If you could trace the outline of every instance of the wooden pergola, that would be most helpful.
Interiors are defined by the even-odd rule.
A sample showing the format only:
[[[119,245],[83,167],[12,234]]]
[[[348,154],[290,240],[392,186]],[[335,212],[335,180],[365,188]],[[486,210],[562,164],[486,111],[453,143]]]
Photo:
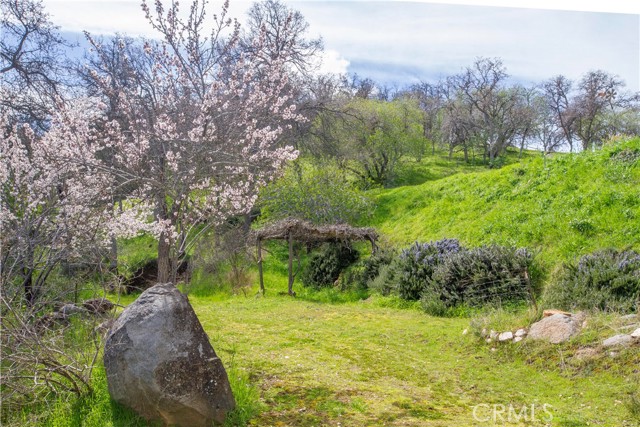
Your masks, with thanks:
[[[305,243],[367,241],[371,243],[373,253],[377,250],[376,242],[379,236],[374,228],[358,228],[343,224],[335,225],[317,226],[305,221],[297,219],[285,219],[266,226],[253,232],[256,241],[260,284],[260,292],[265,294],[262,263],[262,240],[283,240],[288,241],[289,258],[288,263],[288,295],[294,295],[293,290],[294,275],[293,270],[293,245],[294,241]]]

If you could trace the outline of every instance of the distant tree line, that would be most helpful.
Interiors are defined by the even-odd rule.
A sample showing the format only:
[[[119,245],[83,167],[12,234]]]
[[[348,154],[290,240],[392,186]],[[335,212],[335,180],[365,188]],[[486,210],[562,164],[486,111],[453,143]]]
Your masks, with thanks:
[[[556,151],[577,151],[597,148],[612,136],[621,134],[640,135],[640,94],[624,92],[624,81],[602,70],[588,71],[578,82],[561,75],[553,77],[539,84],[527,86],[511,82],[505,66],[499,58],[478,58],[461,72],[438,81],[415,84],[403,89],[395,89],[378,85],[370,79],[350,76],[316,78],[306,89],[311,120],[299,142],[303,151],[317,159],[331,159],[372,184],[387,185],[391,183],[397,164],[408,156],[418,159],[435,150],[446,150],[450,156],[460,152],[466,161],[480,158],[490,167],[496,166],[508,147],[539,150],[546,154]]]

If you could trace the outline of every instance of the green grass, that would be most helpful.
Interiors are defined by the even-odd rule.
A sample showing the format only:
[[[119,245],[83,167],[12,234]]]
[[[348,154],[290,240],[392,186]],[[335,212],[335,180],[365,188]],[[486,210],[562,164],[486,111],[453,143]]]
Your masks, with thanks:
[[[633,152],[640,150],[640,140],[636,139],[593,153],[555,155],[545,163],[541,157],[528,157],[520,162],[495,170],[479,170],[447,176],[417,185],[380,190],[376,193],[377,207],[372,223],[395,245],[406,245],[416,240],[428,241],[446,237],[459,239],[467,245],[498,244],[528,247],[538,252],[546,268],[550,271],[560,263],[600,248],[609,247],[623,248],[628,247],[640,249],[640,169],[631,162],[612,160],[611,154],[626,149]]]
[[[329,305],[283,297],[269,297],[260,299],[234,298],[224,302],[210,302],[205,298],[191,300],[220,357],[249,377],[259,390],[264,410],[251,420],[251,425],[367,425],[418,425],[467,426],[472,423],[470,408],[481,403],[522,405],[536,403],[553,405],[555,422],[579,422],[584,424],[622,426],[629,415],[617,401],[624,402],[629,389],[640,379],[634,369],[640,358],[633,350],[616,360],[605,357],[593,365],[593,370],[586,376],[581,369],[567,369],[563,364],[582,342],[561,346],[529,345],[500,346],[495,352],[472,336],[461,334],[469,325],[469,319],[440,319],[427,316],[417,311],[381,307],[371,301]],[[607,332],[600,324],[593,324],[598,337]],[[539,352],[539,357],[531,358],[532,351]],[[568,353],[561,357],[558,352]]]
[[[633,426],[636,421],[640,355],[636,348],[621,351],[613,357],[601,350],[594,360],[581,361],[575,355],[582,347],[597,347],[600,340],[620,331],[624,323],[614,314],[593,315],[582,334],[564,345],[549,345],[527,341],[518,344],[488,345],[477,335],[482,327],[504,330],[528,325],[540,315],[532,310],[496,310],[474,318],[434,318],[421,313],[419,304],[377,295],[362,299],[348,293],[337,298],[335,290],[312,291],[295,284],[298,298],[281,295],[286,289],[286,277],[278,260],[272,259],[266,276],[267,296],[256,297],[257,287],[252,288],[248,295],[213,292],[207,296],[190,294],[189,298],[215,349],[226,367],[238,406],[228,417],[226,426],[320,426],[329,425],[360,426],[431,426],[512,425],[543,426],[544,422],[500,424],[473,422],[473,408],[477,405],[511,405],[518,410],[524,406],[551,404],[554,426]],[[107,392],[103,368],[97,368],[93,380],[95,394],[81,399],[58,398],[47,411],[46,421],[35,425],[82,427],[146,425],[125,408],[111,402]],[[121,304],[128,304],[135,299],[134,294],[122,297]]]
[[[631,426],[633,401],[628,398],[640,380],[636,367],[640,360],[637,350],[628,350],[613,358],[604,353],[592,362],[575,362],[573,354],[590,340],[605,335],[612,318],[598,318],[586,332],[586,338],[555,346],[527,342],[491,347],[471,333],[463,336],[462,331],[471,327],[469,319],[429,317],[416,310],[381,307],[380,298],[341,304],[326,304],[283,296],[268,296],[263,298],[230,296],[226,299],[190,296],[191,303],[228,371],[239,408],[226,420],[228,426],[313,426],[336,425],[361,426],[446,426],[495,425],[474,423],[472,410],[477,405],[551,405],[554,426],[580,425]],[[99,369],[94,377],[95,395],[81,400],[57,400],[47,426],[144,426],[129,412],[109,400],[103,370]],[[505,425],[546,425],[536,422]]]

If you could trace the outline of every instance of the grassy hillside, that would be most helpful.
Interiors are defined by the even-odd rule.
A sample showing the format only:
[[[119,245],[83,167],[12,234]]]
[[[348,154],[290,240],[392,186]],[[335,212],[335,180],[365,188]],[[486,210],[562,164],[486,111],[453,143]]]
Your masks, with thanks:
[[[393,244],[405,245],[416,240],[426,241],[446,237],[457,238],[469,245],[492,243],[529,247],[539,252],[541,260],[550,268],[565,260],[603,247],[640,248],[640,172],[637,160],[640,156],[640,138],[608,146],[594,153],[558,154],[544,161],[541,156],[528,157],[517,163],[495,170],[479,170],[451,175],[426,181],[422,184],[377,191],[377,206],[372,222]]]

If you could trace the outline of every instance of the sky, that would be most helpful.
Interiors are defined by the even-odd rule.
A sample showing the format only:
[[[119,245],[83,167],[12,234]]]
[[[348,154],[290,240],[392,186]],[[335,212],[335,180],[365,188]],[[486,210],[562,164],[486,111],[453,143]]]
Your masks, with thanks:
[[[493,1],[471,0],[412,1],[318,0],[284,0],[291,8],[299,10],[310,24],[310,37],[322,36],[324,43],[323,72],[354,73],[389,86],[401,87],[422,81],[430,81],[459,72],[479,57],[500,57],[513,81],[525,84],[536,83],[560,73],[575,80],[590,70],[602,69],[623,79],[631,91],[640,91],[640,2],[632,0],[614,0],[591,2],[572,0],[497,0]],[[95,34],[110,35],[121,33],[151,37],[155,35],[142,14],[139,0],[44,0],[45,8],[68,39],[81,41],[83,29]],[[242,22],[250,1],[231,0],[230,13]],[[220,0],[210,0],[214,13],[219,9]]]

